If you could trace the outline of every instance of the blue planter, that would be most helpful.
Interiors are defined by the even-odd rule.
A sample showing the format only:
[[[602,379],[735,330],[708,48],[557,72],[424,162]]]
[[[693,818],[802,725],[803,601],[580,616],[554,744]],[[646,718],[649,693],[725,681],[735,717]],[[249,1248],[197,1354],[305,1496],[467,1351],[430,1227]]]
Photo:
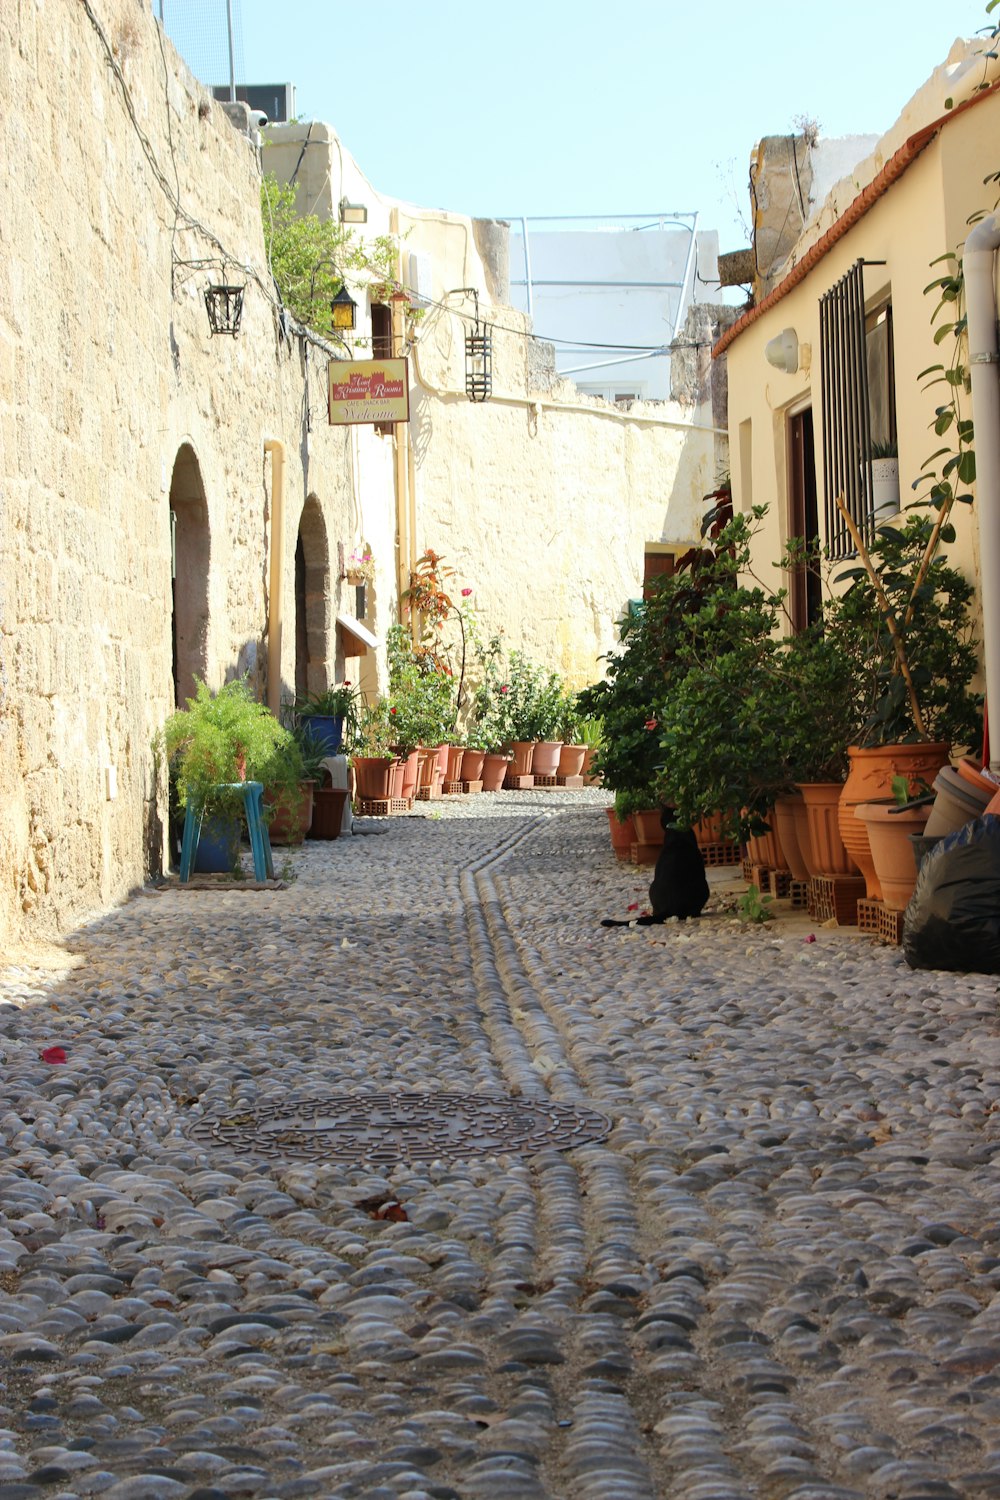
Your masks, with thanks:
[[[337,717],[312,714],[304,720],[312,736],[323,748],[326,755],[334,755],[338,753],[342,743],[344,716]]]
[[[194,868],[197,873],[231,873],[235,868],[239,855],[240,838],[242,825],[240,818],[214,817],[206,816],[203,822],[194,862]]]

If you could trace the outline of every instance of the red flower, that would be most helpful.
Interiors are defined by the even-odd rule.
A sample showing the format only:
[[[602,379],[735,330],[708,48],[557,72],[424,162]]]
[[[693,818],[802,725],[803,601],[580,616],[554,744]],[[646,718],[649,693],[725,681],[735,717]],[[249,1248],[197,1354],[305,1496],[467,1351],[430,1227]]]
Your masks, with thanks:
[[[500,694],[505,694],[509,692],[509,685],[502,685],[499,689]]]
[[[397,713],[397,709],[394,705],[389,709],[390,715],[394,715]]]
[[[44,1050],[39,1054],[42,1061],[50,1065],[64,1064],[68,1061],[64,1049],[60,1046],[53,1046]]]
[[[648,731],[652,731],[656,729],[658,725],[658,720],[655,718],[646,719],[644,727]]]
[[[467,587],[461,590],[462,597],[466,597],[470,596],[473,591],[471,588]]]

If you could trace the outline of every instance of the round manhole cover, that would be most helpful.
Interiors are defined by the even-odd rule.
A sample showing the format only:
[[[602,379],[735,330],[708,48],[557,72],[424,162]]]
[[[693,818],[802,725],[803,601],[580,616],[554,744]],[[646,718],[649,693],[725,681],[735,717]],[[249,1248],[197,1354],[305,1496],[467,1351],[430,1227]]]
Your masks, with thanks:
[[[324,1161],[390,1163],[503,1154],[529,1155],[546,1148],[564,1150],[605,1139],[612,1123],[597,1111],[553,1102],[435,1092],[427,1093],[382,1091],[368,1094],[320,1095],[281,1101],[199,1119],[186,1132],[196,1142],[272,1159],[299,1158]]]

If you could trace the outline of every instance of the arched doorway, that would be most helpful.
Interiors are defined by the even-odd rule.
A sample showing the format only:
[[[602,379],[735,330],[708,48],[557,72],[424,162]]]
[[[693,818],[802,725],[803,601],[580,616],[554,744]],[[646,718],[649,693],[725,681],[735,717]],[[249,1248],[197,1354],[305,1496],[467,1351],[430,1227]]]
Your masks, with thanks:
[[[208,509],[197,457],[190,444],[182,444],[175,459],[170,490],[170,509],[172,572],[172,670],[175,703],[179,708],[195,691],[195,677],[206,677],[208,654],[210,540]]]
[[[329,685],[328,667],[331,617],[331,593],[329,548],[326,527],[318,499],[312,494],[306,500],[299,526],[295,552],[295,692],[297,698],[311,692],[321,691]]]

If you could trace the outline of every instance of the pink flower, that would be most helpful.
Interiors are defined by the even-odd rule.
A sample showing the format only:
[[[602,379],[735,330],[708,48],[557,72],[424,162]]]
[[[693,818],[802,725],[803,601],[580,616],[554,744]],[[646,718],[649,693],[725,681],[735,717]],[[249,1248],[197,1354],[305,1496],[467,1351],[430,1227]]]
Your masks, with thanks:
[[[462,597],[466,597],[470,596],[473,591],[471,588],[467,587],[461,590]]]
[[[500,694],[505,694],[509,692],[509,685],[502,685],[499,689]]]

